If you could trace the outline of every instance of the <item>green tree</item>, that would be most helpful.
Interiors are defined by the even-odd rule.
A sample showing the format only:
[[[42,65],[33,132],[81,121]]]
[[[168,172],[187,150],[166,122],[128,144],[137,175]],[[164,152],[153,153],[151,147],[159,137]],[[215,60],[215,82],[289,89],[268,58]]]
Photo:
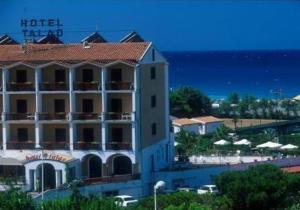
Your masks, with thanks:
[[[281,169],[275,166],[271,165],[256,165],[258,166],[251,167],[245,171],[235,171],[227,172],[223,173],[216,178],[216,183],[221,193],[227,197],[232,200],[233,208],[235,210],[265,210],[274,209],[280,206],[284,202],[287,197],[289,190],[288,179],[288,175],[284,173]]]
[[[269,101],[267,99],[263,98],[258,102],[259,107],[262,111],[262,116],[263,118],[267,118],[269,107],[270,109]]]
[[[211,114],[211,109],[212,111],[211,104],[212,104],[210,98],[198,90],[190,87],[182,87],[174,91],[171,91],[170,96],[170,110],[171,114],[177,117],[192,117]]]
[[[30,195],[25,192],[19,191],[21,190],[14,188],[12,188],[8,190],[0,193],[0,210],[33,210],[34,208],[34,204]]]
[[[244,95],[239,104],[239,106],[238,106],[241,117],[246,118],[248,118],[249,117],[251,112],[252,112],[252,106],[255,102],[256,98],[253,96],[246,94],[248,95]]]
[[[192,132],[182,130],[176,134],[175,139],[178,144],[177,143],[176,149],[178,154],[181,155],[190,155],[194,154],[197,147],[197,145],[199,141],[200,135],[196,134]]]
[[[227,101],[231,104],[238,104],[240,100],[239,99],[239,95],[235,92],[233,92],[229,94],[227,98]]]
[[[213,139],[215,140],[226,139],[228,137],[228,133],[232,132],[232,130],[224,125],[220,125],[222,126],[219,126],[216,130],[213,135]]]

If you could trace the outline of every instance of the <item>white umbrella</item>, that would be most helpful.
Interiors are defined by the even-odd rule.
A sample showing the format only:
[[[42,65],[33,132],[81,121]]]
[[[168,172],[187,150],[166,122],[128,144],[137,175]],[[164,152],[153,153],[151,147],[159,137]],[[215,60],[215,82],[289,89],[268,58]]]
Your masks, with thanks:
[[[240,140],[234,143],[234,145],[251,145],[251,142],[246,139],[241,139],[243,140]]]
[[[223,139],[215,142],[213,143],[216,145],[226,145],[230,144],[230,142]]]
[[[299,148],[298,147],[298,146],[290,144],[286,144],[288,145],[285,145],[281,147],[280,148],[280,149],[285,150],[291,150]]]
[[[256,146],[258,148],[272,148],[270,149],[274,148],[278,148],[282,146],[282,144],[277,143],[269,141],[269,142],[264,143]]]

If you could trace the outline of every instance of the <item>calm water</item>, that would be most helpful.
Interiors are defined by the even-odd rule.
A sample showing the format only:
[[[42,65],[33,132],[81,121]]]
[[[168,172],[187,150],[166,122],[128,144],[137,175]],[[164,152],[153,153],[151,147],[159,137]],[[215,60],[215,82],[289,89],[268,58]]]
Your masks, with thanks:
[[[165,57],[167,58],[170,64],[170,87],[175,88],[184,85],[195,87],[201,90],[213,98],[224,98],[231,92],[237,92],[241,94],[251,94],[260,97],[274,97],[272,91],[277,91],[281,88],[283,97],[291,97],[300,94],[300,50],[298,51],[243,51],[221,52],[164,52]]]

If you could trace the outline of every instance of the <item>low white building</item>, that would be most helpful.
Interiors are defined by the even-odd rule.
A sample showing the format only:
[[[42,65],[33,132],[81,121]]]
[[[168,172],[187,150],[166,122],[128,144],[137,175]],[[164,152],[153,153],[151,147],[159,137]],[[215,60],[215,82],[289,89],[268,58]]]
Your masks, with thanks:
[[[223,120],[220,119],[213,116],[201,116],[203,117],[190,118],[192,119],[184,118],[176,119],[172,121],[174,132],[174,133],[178,133],[182,130],[193,132],[202,135],[213,133],[217,128],[223,124]]]

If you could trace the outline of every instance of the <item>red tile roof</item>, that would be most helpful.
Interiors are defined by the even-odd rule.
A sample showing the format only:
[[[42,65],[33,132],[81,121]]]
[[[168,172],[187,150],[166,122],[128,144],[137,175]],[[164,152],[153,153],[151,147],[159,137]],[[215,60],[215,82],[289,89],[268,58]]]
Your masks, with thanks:
[[[173,122],[174,124],[182,126],[187,125],[195,124],[199,124],[199,122],[196,122],[187,118],[179,118],[181,119],[177,119],[173,120]]]
[[[205,123],[221,122],[224,121],[220,119],[213,116],[200,116],[202,117],[198,117],[192,118],[192,120],[199,121]]]
[[[0,62],[4,63],[20,61],[36,62],[47,61],[84,61],[88,60],[101,61],[109,61],[120,60],[137,62],[143,55],[147,49],[150,44],[149,42],[137,42],[133,43],[91,43],[89,48],[84,48],[82,44],[28,44],[23,47],[23,50],[21,45],[0,45]]]

